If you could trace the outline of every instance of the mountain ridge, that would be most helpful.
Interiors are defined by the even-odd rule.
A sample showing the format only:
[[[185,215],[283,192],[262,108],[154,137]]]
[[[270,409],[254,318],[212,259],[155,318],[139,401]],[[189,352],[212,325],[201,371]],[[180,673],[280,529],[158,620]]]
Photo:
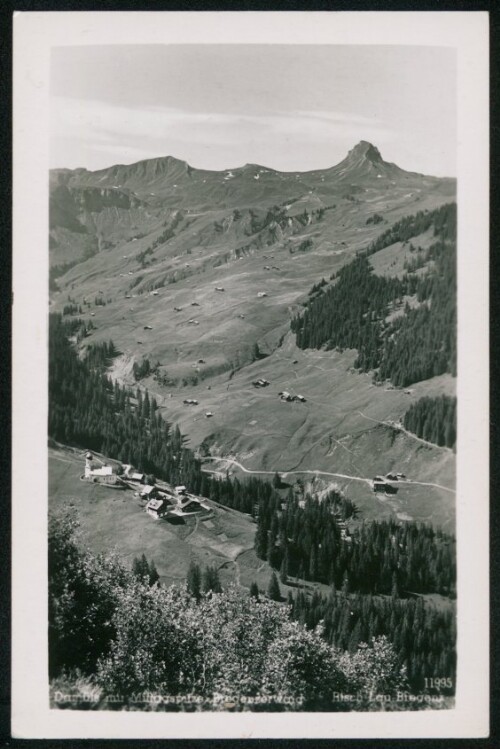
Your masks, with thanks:
[[[98,178],[110,173],[116,175],[124,170],[137,171],[146,173],[149,167],[154,168],[157,172],[166,171],[164,165],[178,169],[183,169],[190,173],[196,172],[205,174],[218,175],[243,171],[248,168],[264,169],[269,172],[287,175],[296,174],[307,175],[334,170],[340,167],[345,163],[352,163],[354,159],[358,160],[362,158],[371,163],[380,163],[391,166],[397,166],[384,160],[378,148],[368,141],[362,140],[357,143],[339,163],[318,169],[296,170],[279,170],[265,165],[249,162],[241,166],[221,169],[205,169],[192,166],[186,160],[180,159],[172,155],[159,156],[141,160],[127,164],[115,164],[96,170],[90,170],[84,167],[79,167],[72,169],[61,167],[50,169],[51,174],[63,174],[83,176],[90,176]],[[426,175],[422,173],[403,169],[399,167],[400,171],[413,175],[418,174],[422,176],[432,177],[434,175]],[[435,179],[453,180],[456,178],[444,176],[446,177],[433,177]]]
[[[268,210],[274,206],[296,203],[317,210],[330,206],[340,199],[385,191],[400,192],[402,196],[432,191],[443,192],[450,196],[455,193],[455,179],[439,178],[406,171],[394,164],[384,161],[378,148],[367,141],[359,141],[340,163],[325,169],[302,172],[282,172],[256,164],[247,164],[237,168],[213,171],[194,168],[186,162],[170,155],[139,161],[129,165],[119,164],[93,172],[83,168],[51,170],[49,177],[50,193],[51,263],[60,265],[94,253],[97,246],[101,249],[147,234],[157,226],[162,215],[175,210],[193,211]]]

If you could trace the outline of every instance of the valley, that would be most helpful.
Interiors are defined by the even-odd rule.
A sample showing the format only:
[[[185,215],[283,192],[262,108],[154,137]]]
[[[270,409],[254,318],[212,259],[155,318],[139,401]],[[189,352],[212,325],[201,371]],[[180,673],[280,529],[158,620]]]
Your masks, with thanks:
[[[282,173],[255,165],[219,172],[201,171],[170,157],[95,172],[60,170],[52,173],[51,254],[54,269],[50,311],[61,312],[69,304],[90,329],[79,345],[81,355],[92,345],[112,340],[118,352],[107,373],[118,383],[148,391],[157,400],[160,414],[170,423],[178,425],[190,448],[227,475],[243,476],[247,471],[269,477],[277,471],[290,482],[300,476],[313,491],[337,487],[356,503],[365,519],[391,518],[431,523],[453,533],[454,525],[455,456],[453,451],[418,437],[402,427],[405,412],[421,398],[455,394],[455,378],[447,372],[400,388],[388,382],[375,382],[372,373],[355,369],[356,350],[298,348],[289,321],[302,311],[312,286],[336,273],[403,217],[434,210],[455,200],[455,181],[408,173],[384,161],[375,146],[361,141],[338,166],[307,173]],[[407,242],[397,241],[369,256],[374,273],[386,278],[401,278],[413,256]],[[391,496],[374,492],[371,483],[375,475],[401,471],[408,477]],[[389,321],[404,313],[404,303],[419,304],[412,296],[393,303],[385,312]],[[432,231],[427,230],[410,241],[425,250],[432,244]],[[136,381],[133,369],[147,361],[150,372]],[[285,390],[306,400],[286,403],[278,395]],[[269,386],[257,389],[253,384],[259,377],[269,380]],[[421,276],[433,264],[430,260],[414,273]]]

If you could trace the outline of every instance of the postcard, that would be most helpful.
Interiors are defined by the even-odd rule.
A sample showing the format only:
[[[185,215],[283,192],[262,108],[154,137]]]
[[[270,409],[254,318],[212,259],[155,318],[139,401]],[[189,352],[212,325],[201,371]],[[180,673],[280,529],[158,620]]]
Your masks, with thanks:
[[[487,737],[488,733],[488,19],[486,12],[28,12],[14,17],[13,734],[25,738]]]

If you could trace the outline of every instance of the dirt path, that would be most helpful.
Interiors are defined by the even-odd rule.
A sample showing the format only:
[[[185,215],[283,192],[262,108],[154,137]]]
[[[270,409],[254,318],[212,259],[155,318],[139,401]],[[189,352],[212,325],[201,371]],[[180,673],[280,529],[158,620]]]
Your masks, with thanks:
[[[283,478],[293,474],[324,475],[354,481],[359,481],[365,483],[371,487],[372,483],[371,479],[365,477],[349,475],[318,470],[292,470],[288,471],[280,469],[276,469],[272,471],[258,470],[253,470],[245,468],[241,463],[233,459],[217,457],[206,457],[205,460],[212,460],[212,461],[229,463],[236,466],[245,473],[249,474],[266,475],[274,475],[278,472]],[[448,492],[454,494],[455,490],[435,483],[414,481],[406,479],[406,480],[399,482],[394,481],[393,484],[399,484],[403,486],[413,485],[434,487]]]
[[[449,448],[444,446],[440,446],[430,442],[424,439],[419,437],[413,433],[404,428],[401,424],[395,422],[385,421],[379,421],[367,416],[363,412],[359,411],[355,411],[364,418],[373,422],[379,424],[392,428],[404,433],[409,437],[429,447],[449,452],[453,451]]]

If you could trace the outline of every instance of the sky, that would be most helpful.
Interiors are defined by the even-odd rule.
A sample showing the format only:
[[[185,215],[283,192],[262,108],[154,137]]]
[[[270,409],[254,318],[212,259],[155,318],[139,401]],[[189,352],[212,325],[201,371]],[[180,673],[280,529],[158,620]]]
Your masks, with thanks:
[[[50,81],[50,167],[85,168],[92,170],[168,155],[184,160],[196,168],[223,170],[254,163],[285,171],[303,171],[329,167],[339,163],[356,143],[365,139],[378,147],[384,159],[408,170],[439,176],[456,176],[456,51],[443,47],[298,45],[126,45],[57,47],[52,49]]]

